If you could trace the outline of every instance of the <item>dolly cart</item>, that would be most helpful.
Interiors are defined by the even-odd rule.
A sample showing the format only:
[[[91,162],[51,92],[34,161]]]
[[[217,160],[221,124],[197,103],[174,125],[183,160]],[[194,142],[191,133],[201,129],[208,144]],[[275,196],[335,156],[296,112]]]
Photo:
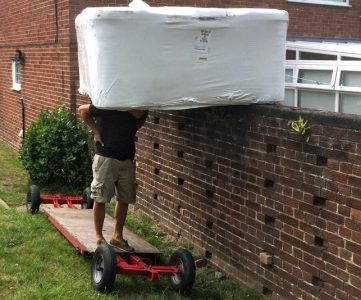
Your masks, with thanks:
[[[159,250],[142,239],[134,233],[124,228],[124,237],[129,240],[135,249],[135,253],[124,252],[105,243],[96,248],[94,238],[95,236],[92,211],[93,201],[90,192],[90,188],[85,189],[83,195],[78,197],[64,196],[59,194],[55,195],[41,195],[38,187],[32,184],[28,191],[26,199],[26,205],[27,211],[34,213],[38,212],[41,204],[43,204],[42,209],[48,219],[81,254],[88,257],[92,257],[91,266],[91,281],[92,285],[97,291],[104,292],[112,290],[114,283],[116,274],[131,275],[140,275],[146,277],[149,282],[157,280],[162,276],[168,276],[170,287],[181,294],[185,294],[190,291],[193,285],[195,277],[195,265],[194,260],[190,252],[184,249],[178,249],[171,255],[169,265],[167,266],[161,266],[153,265],[156,256],[160,254]],[[104,233],[106,240],[110,239],[114,226],[114,220],[110,216],[106,215],[104,226]]]

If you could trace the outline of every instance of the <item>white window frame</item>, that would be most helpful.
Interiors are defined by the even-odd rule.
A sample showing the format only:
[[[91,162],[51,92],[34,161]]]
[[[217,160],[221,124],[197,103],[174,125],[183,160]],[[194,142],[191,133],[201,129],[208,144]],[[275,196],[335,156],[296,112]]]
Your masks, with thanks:
[[[334,108],[334,112],[339,112],[340,106],[339,108],[340,95],[341,93],[356,94],[361,94],[361,87],[345,87],[340,84],[341,72],[346,71],[355,71],[360,72],[361,68],[361,61],[344,61],[340,59],[346,54],[342,53],[337,53],[337,60],[325,61],[327,60],[300,60],[300,52],[310,52],[312,53],[334,55],[328,52],[320,50],[312,51],[313,50],[306,51],[303,49],[295,49],[290,47],[286,49],[289,50],[296,51],[296,60],[286,60],[286,64],[285,69],[291,69],[293,72],[293,77],[292,82],[285,82],[285,88],[289,90],[294,90],[294,107],[299,107],[298,98],[298,91],[335,92]],[[331,80],[329,85],[321,85],[309,83],[298,83],[299,71],[304,69],[305,70],[328,70],[332,72]]]
[[[347,7],[351,7],[350,3],[349,5],[349,0],[345,0],[345,2],[339,2],[331,0],[326,1],[316,0],[287,0],[287,2],[305,3],[308,4],[326,5],[336,6]]]
[[[340,85],[341,76],[341,72],[345,71],[356,72],[360,73],[360,67],[342,66],[340,66],[337,73],[336,80],[335,90],[342,92],[350,93],[355,92],[361,93],[361,87],[349,87]]]
[[[295,83],[292,85],[295,87],[304,89],[307,88],[321,90],[333,90],[336,76],[336,69],[337,69],[334,65],[334,67],[319,65],[315,65],[301,64],[296,66],[294,75]],[[315,83],[299,83],[298,81],[299,75],[299,71],[301,70],[313,70],[318,71],[316,70],[326,71],[330,71],[331,73],[331,79],[330,84],[326,85],[322,85]]]
[[[20,91],[21,89],[21,63],[16,61],[17,60],[12,60],[12,89],[16,91]],[[17,80],[16,72],[18,67],[18,72],[20,76],[20,81]]]

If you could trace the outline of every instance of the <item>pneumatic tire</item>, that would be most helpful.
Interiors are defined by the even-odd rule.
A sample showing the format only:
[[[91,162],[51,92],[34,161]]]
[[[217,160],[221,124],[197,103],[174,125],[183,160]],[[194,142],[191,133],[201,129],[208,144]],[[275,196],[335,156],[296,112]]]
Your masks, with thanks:
[[[115,254],[113,249],[109,244],[103,243],[97,248],[93,256],[91,266],[91,282],[94,289],[100,292],[108,292],[113,289],[116,273],[116,259]]]
[[[91,196],[91,191],[90,187],[87,187],[83,192],[83,198],[81,206],[82,209],[92,209],[94,204],[94,200]]]
[[[183,295],[188,293],[191,289],[193,285],[195,278],[196,268],[195,263],[193,257],[190,252],[184,249],[179,249],[173,253],[170,258],[170,266],[176,266],[181,272],[175,274],[169,278],[170,287],[174,290]]]
[[[40,192],[39,187],[35,185],[31,185],[28,190],[25,203],[27,211],[31,213],[36,213],[39,211],[40,203],[41,205]]]

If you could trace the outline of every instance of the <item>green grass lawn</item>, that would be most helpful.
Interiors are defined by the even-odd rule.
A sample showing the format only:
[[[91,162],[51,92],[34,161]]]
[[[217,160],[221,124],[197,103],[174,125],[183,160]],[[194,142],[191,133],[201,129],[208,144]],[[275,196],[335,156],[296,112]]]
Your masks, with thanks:
[[[7,210],[0,205],[0,299],[141,299],[152,299],[156,300],[165,299],[261,299],[252,289],[242,288],[228,280],[220,280],[215,278],[213,269],[209,267],[197,268],[196,282],[191,292],[187,297],[179,295],[169,290],[166,278],[162,278],[159,282],[149,283],[146,279],[139,276],[131,277],[117,275],[114,290],[111,294],[100,294],[92,289],[90,281],[90,260],[80,255],[56,229],[50,224],[42,213],[33,215],[26,212],[13,209]],[[17,158],[17,153],[0,141],[0,197],[12,207],[23,204],[29,182],[28,178]],[[137,212],[131,212],[127,220],[127,226],[148,241],[160,249],[164,254],[163,263],[167,260],[171,252],[182,246],[191,249],[190,245],[184,245],[170,237],[152,220],[141,215]],[[192,251],[196,259],[200,257],[199,253]],[[108,211],[112,211],[111,205]]]
[[[5,200],[9,206],[17,205],[24,202],[22,201],[25,197],[29,181],[26,171],[22,167],[20,162],[18,158],[18,153],[12,149],[0,140],[0,198]]]

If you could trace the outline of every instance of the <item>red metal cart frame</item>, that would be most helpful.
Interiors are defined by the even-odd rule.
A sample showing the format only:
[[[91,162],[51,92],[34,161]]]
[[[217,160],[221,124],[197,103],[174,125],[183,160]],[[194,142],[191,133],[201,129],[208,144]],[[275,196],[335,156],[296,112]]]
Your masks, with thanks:
[[[149,282],[159,280],[161,276],[169,276],[171,287],[181,293],[185,293],[189,291],[193,284],[195,276],[195,264],[192,256],[186,249],[179,249],[172,254],[169,266],[165,266],[153,265],[153,256],[160,254],[159,250],[143,240],[133,233],[126,229],[124,233],[137,242],[135,253],[124,252],[105,243],[96,248],[93,238],[95,234],[93,227],[93,221],[92,210],[79,208],[91,208],[93,204],[91,197],[89,188],[85,189],[82,197],[66,196],[60,194],[52,195],[40,195],[39,188],[33,185],[29,189],[26,200],[26,206],[28,211],[33,213],[39,210],[40,204],[44,204],[44,212],[48,219],[54,226],[82,255],[92,257],[92,284],[95,289],[101,292],[111,290],[113,286],[116,274],[145,276]],[[114,229],[114,220],[107,215],[104,225]],[[83,235],[88,236],[88,239],[83,239]]]

